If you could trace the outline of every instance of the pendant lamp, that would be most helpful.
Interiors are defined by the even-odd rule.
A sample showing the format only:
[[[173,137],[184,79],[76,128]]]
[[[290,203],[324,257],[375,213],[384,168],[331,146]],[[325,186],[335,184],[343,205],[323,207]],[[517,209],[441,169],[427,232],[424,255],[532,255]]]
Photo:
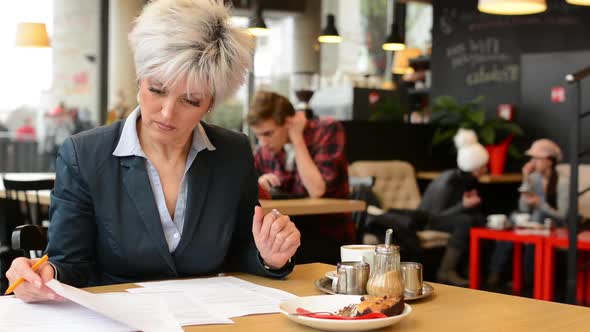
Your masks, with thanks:
[[[252,35],[257,36],[265,36],[270,33],[270,29],[268,29],[266,24],[262,15],[262,7],[256,0],[253,4],[253,8],[252,15],[249,19],[249,23],[248,30]]]
[[[573,5],[590,6],[590,0],[566,0],[566,2]]]
[[[400,51],[406,48],[405,43],[404,37],[400,31],[398,24],[394,23],[393,22],[390,35],[388,36],[386,40],[382,45],[382,49],[388,51]]]
[[[335,16],[332,14],[328,14],[327,17],[327,22],[326,26],[322,31],[321,35],[317,38],[320,43],[339,43],[342,41],[342,37],[339,35],[335,25]]]
[[[502,15],[526,15],[539,13],[545,11],[547,7],[546,0],[479,0],[478,5],[478,10],[484,13]]]
[[[23,23],[18,23],[17,26],[16,35],[15,46],[20,47],[50,47],[50,43],[45,23],[39,23],[25,22]]]

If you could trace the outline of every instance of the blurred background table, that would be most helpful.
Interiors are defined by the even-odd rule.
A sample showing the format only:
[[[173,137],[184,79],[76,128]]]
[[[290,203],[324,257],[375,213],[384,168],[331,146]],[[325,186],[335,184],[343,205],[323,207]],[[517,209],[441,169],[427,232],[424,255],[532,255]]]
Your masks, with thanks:
[[[566,228],[553,230],[550,235],[546,238],[545,243],[543,259],[543,291],[542,300],[552,301],[554,297],[556,274],[556,252],[559,250],[567,250],[569,245],[568,232]],[[577,248],[578,250],[578,262],[577,287],[576,295],[578,304],[583,304],[590,305],[590,268],[588,264],[590,257],[590,231],[584,231],[578,234]]]
[[[360,211],[364,211],[366,208],[366,203],[360,200],[336,199],[332,198],[303,198],[299,199],[269,200],[259,200],[265,213],[269,213],[272,209],[276,209],[282,213],[290,216],[311,215],[327,214],[350,213]]]
[[[470,281],[469,287],[473,289],[479,289],[481,283],[480,278],[480,267],[481,263],[480,246],[480,241],[485,239],[489,240],[508,241],[513,242],[513,293],[519,295],[522,290],[523,277],[522,272],[522,244],[532,244],[535,246],[534,263],[533,298],[538,299],[542,298],[543,257],[545,240],[548,235],[538,230],[521,229],[509,230],[496,230],[485,228],[472,228],[470,231],[470,244],[469,263],[470,271],[469,275]]]
[[[19,181],[26,181],[45,180],[49,179],[51,180],[55,180],[55,173],[0,173],[0,200],[6,198],[6,193],[3,182],[1,179],[2,178]],[[43,205],[50,205],[50,190],[44,190],[39,192],[39,203]],[[34,200],[34,192],[29,193],[27,192],[28,197],[29,195],[29,200]],[[26,199],[23,195],[19,195],[19,199],[23,201]]]
[[[520,184],[522,181],[522,174],[518,173],[507,173],[500,175],[484,175],[479,179],[480,183],[516,183]],[[426,180],[431,181],[437,178],[442,172],[417,172],[416,177],[419,180]]]

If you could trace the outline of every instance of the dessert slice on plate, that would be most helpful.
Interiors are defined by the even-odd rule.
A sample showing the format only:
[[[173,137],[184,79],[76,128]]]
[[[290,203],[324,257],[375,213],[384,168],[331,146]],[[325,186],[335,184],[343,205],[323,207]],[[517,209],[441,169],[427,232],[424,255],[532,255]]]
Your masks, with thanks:
[[[400,314],[389,317],[369,319],[336,319],[312,317],[308,317],[305,315],[297,315],[297,309],[304,309],[310,312],[336,313],[341,309],[351,304],[357,304],[357,310],[362,309],[361,302],[362,296],[356,295],[320,295],[316,296],[301,297],[290,299],[283,302],[279,305],[280,311],[283,314],[290,320],[294,322],[314,328],[329,331],[367,331],[392,325],[400,321],[412,312],[411,306],[400,301],[387,301],[387,305],[392,304],[392,308],[403,308]],[[384,307],[385,300],[378,305]]]

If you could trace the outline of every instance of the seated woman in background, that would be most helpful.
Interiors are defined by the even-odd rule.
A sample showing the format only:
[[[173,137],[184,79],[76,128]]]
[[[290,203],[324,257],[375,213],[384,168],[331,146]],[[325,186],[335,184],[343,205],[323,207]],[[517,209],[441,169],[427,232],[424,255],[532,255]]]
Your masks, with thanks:
[[[519,201],[519,212],[530,214],[530,221],[542,224],[548,219],[550,223],[563,224],[566,218],[569,205],[569,177],[560,176],[556,169],[556,165],[562,160],[562,151],[556,143],[548,139],[541,139],[534,142],[526,154],[532,159],[522,167],[523,183],[519,189],[521,193]],[[493,254],[490,267],[490,274],[488,278],[488,284],[493,287],[499,284],[503,267],[509,258],[512,251],[512,242],[498,241]],[[530,271],[524,275],[532,275],[533,250],[531,246],[525,246],[525,272]]]
[[[437,274],[438,281],[459,286],[467,286],[469,281],[459,275],[456,269],[462,255],[468,251],[469,241],[469,231],[472,226],[482,225],[484,219],[480,209],[482,200],[477,189],[478,179],[487,172],[487,165],[489,158],[487,151],[477,140],[476,134],[471,130],[460,129],[455,138],[455,144],[458,150],[457,159],[458,169],[447,170],[428,185],[418,209],[427,212],[430,216],[427,226],[428,229],[449,232],[451,235]]]
[[[557,224],[564,224],[569,206],[569,178],[564,176],[560,176],[556,169],[557,164],[562,160],[562,152],[558,145],[549,139],[541,139],[534,142],[532,147],[525,153],[532,158],[528,163],[524,165],[522,170],[523,176],[523,185],[521,188],[521,197],[519,201],[519,212],[530,213],[532,222],[544,223],[547,217]]]
[[[248,138],[242,134],[200,122],[203,116],[234,93],[243,82],[246,71],[251,65],[254,42],[252,35],[231,25],[230,13],[221,0],[164,0],[148,2],[129,36],[134,55],[139,90],[138,97],[139,106],[124,120],[67,138],[59,152],[56,163],[56,185],[51,197],[48,255],[49,261],[34,272],[31,268],[36,260],[21,258],[14,261],[7,275],[12,284],[21,276],[27,281],[15,289],[15,295],[25,301],[58,300],[60,298],[43,284],[51,278],[79,287],[213,274],[224,271],[240,271],[272,277],[283,277],[293,269],[291,259],[300,244],[300,234],[288,217],[275,211],[264,215],[258,204],[257,176]]]

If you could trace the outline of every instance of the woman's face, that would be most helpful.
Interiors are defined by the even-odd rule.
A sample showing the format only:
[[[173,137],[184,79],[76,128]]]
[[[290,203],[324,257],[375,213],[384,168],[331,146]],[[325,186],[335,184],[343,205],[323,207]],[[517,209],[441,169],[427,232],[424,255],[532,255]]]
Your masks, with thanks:
[[[532,163],[535,171],[541,173],[543,173],[550,169],[551,169],[553,163],[551,159],[549,158],[541,158],[533,157],[531,160]]]
[[[185,83],[179,84],[171,88],[164,88],[162,83],[155,79],[151,78],[141,79],[139,89],[141,116],[141,130],[145,132],[149,138],[164,144],[169,143],[183,143],[190,139],[193,130],[210,107],[212,103],[212,97],[196,91],[187,91]]]

